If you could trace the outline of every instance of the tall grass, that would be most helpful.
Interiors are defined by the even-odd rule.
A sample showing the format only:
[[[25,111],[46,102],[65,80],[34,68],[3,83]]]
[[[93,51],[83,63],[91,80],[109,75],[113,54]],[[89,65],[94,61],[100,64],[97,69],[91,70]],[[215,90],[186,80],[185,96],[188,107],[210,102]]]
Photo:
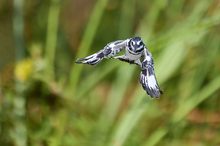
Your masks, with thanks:
[[[15,66],[23,71],[26,77],[22,81],[15,71],[16,89],[1,87],[2,93],[0,113],[0,145],[45,145],[56,146],[65,145],[124,146],[141,145],[142,146],[169,145],[219,145],[219,116],[211,116],[219,111],[218,104],[219,88],[220,90],[219,61],[220,41],[218,36],[220,20],[219,4],[218,0],[206,1],[165,1],[159,0],[149,1],[124,0],[119,2],[115,1],[99,0],[95,2],[87,23],[82,33],[82,37],[76,54],[66,55],[72,59],[71,66],[65,65],[66,68],[70,67],[70,74],[61,76],[56,72],[60,59],[56,53],[57,49],[65,47],[62,42],[65,38],[61,23],[59,19],[62,13],[65,1],[51,0],[47,8],[48,16],[45,20],[46,36],[42,43],[46,46],[42,48],[36,48],[42,53],[34,54],[30,48],[30,55],[16,62]],[[114,40],[128,38],[136,35],[141,36],[154,57],[155,63],[155,72],[164,94],[158,100],[150,99],[138,83],[140,68],[125,63],[112,60],[105,60],[98,65],[92,67],[74,64],[75,58],[82,57],[94,52],[93,48],[106,45],[102,41],[107,43]],[[31,61],[32,70],[31,74],[21,65],[23,60],[28,65],[27,58]],[[97,40],[97,34],[102,35],[103,40]],[[110,21],[111,20],[112,28],[105,28]],[[213,120],[206,120],[203,113],[204,113]],[[14,20],[22,16],[14,15]],[[194,115],[195,110],[202,115]],[[105,37],[110,38],[109,34],[113,40],[106,40]],[[15,37],[19,33],[14,29]],[[17,21],[13,23],[25,23]],[[62,54],[68,54],[63,50]],[[204,135],[208,131],[210,135]],[[193,115],[195,119],[190,119]],[[105,32],[100,31],[104,28]]]

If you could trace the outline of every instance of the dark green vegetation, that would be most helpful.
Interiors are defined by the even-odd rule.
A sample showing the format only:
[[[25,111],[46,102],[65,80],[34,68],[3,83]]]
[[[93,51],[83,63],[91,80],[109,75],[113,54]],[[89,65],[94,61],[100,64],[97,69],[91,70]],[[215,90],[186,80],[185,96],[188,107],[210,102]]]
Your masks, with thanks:
[[[0,2],[0,51],[1,56],[0,105],[0,146],[7,146],[137,146],[198,146],[215,146],[220,145],[220,53],[220,0],[156,0],[152,1],[124,0],[120,1],[114,0],[64,0],[52,0],[48,1],[40,0],[31,1],[23,0],[4,1]],[[95,67],[73,64],[76,58],[83,57],[101,49],[108,42],[120,39],[124,39],[136,35],[141,36],[154,56],[156,74],[164,94],[160,99],[154,100],[148,97],[138,82],[140,71],[138,67],[112,60],[105,60]]]

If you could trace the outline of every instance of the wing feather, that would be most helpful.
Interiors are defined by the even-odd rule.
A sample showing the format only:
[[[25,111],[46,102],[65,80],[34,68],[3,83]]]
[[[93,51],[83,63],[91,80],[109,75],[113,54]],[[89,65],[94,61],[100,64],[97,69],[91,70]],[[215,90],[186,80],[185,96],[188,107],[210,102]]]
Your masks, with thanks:
[[[76,63],[81,64],[79,63],[85,64],[94,65],[98,64],[102,59],[103,61],[103,58],[110,58],[114,56],[118,53],[123,49],[125,48],[127,41],[128,40],[122,40],[118,41],[115,41],[108,44],[103,48],[105,49],[103,49],[98,52],[84,58],[77,59],[75,62]]]
[[[161,91],[156,78],[154,71],[153,59],[150,53],[151,52],[147,52],[149,51],[145,49],[144,54],[144,59],[142,63],[142,70],[140,76],[140,82],[143,88],[147,93],[149,95],[152,97],[156,97],[157,98],[161,96],[162,92],[163,91]]]

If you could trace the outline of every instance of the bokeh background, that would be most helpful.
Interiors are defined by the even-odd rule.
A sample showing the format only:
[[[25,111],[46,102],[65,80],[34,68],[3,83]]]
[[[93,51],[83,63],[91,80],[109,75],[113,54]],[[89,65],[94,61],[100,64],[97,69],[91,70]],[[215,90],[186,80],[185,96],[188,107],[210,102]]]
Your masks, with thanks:
[[[7,146],[147,146],[220,146],[220,141],[220,35],[220,0],[214,0],[120,0],[0,0],[0,146]],[[80,65],[74,64],[76,58],[82,57],[100,50],[109,42],[116,40],[129,38],[140,35],[154,56],[156,76],[164,93],[159,99],[151,99],[141,87],[138,80],[140,69],[136,66],[113,60],[104,60],[96,66]]]

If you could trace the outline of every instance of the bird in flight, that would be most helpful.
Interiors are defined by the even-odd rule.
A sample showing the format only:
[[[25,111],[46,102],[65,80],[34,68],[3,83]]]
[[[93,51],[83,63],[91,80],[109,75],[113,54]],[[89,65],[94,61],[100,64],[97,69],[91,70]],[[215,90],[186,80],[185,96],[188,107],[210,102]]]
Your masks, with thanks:
[[[134,64],[138,65],[141,69],[140,78],[139,80],[143,88],[149,96],[150,95],[153,99],[153,97],[157,98],[161,96],[162,92],[158,84],[154,71],[154,64],[152,56],[148,49],[140,37],[135,37],[124,40],[122,40],[114,41],[109,43],[101,50],[96,53],[93,54],[84,58],[77,59],[74,63],[83,64],[95,65],[105,58],[107,59],[110,58],[118,59],[118,60],[130,63],[130,64]],[[124,55],[116,56],[121,50],[125,50],[125,54]]]

